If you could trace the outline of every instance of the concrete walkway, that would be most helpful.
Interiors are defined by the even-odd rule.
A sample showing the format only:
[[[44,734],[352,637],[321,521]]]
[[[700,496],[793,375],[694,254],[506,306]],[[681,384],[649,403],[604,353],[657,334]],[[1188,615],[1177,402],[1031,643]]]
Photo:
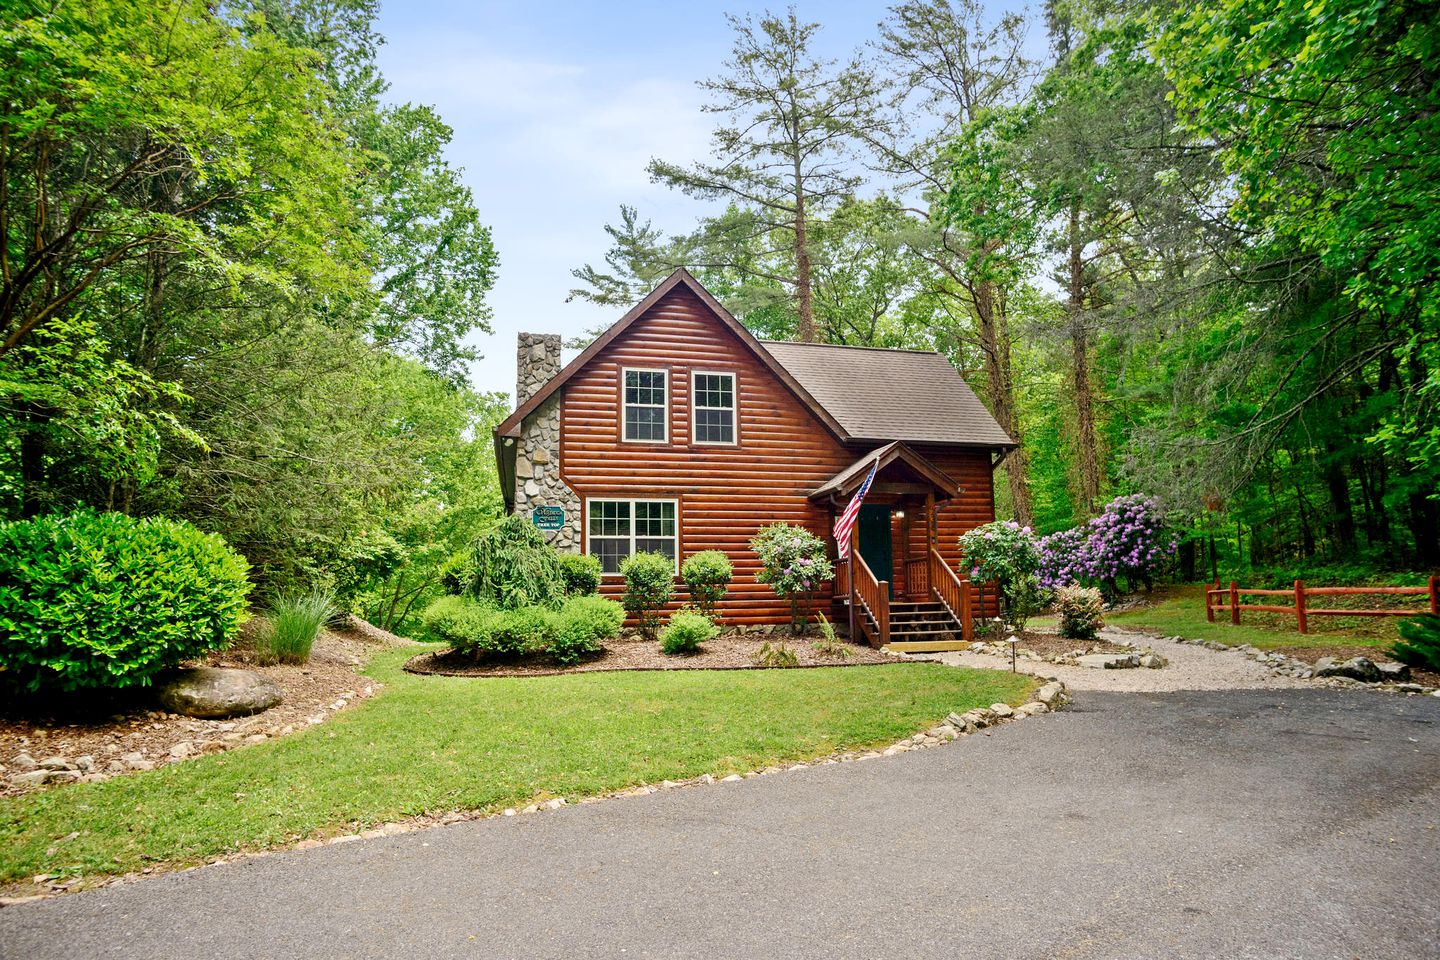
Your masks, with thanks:
[[[1440,700],[1314,689],[1152,694],[1081,693],[1072,711],[1022,721],[941,748],[748,780],[272,856],[0,910],[0,955],[9,960],[64,958],[528,958],[532,957],[777,958],[1332,958],[1434,957],[1440,935]]]

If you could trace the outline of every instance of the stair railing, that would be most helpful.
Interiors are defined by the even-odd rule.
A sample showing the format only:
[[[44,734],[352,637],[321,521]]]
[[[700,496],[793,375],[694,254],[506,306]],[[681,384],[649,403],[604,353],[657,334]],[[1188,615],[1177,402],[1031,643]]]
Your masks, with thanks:
[[[931,595],[946,607],[953,618],[961,625],[963,642],[973,642],[973,623],[970,581],[960,579],[939,552],[932,547],[929,553],[929,580]]]
[[[890,641],[889,581],[878,581],[858,551],[852,548],[851,559],[852,568],[851,583],[852,592],[851,596],[852,610],[857,599],[875,621],[876,633],[872,633],[863,616],[858,618],[859,623],[874,647],[882,647]]]

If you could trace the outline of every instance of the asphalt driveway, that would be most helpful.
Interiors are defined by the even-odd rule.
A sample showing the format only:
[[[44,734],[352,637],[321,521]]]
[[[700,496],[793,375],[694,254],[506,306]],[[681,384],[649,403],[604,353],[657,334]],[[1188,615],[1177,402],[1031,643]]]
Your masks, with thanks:
[[[1440,956],[1440,700],[1317,689],[1082,695],[1072,712],[1022,721],[945,747],[874,760],[295,852],[0,910],[0,954],[7,958],[397,958],[624,957],[1399,958]]]

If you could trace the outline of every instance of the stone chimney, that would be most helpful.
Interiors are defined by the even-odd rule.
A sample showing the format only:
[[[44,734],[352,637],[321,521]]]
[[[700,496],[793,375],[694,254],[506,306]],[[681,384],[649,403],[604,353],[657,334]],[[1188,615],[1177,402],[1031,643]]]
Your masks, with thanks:
[[[517,372],[516,407],[522,405],[546,383],[558,373],[561,367],[561,339],[559,335],[522,333],[517,334]]]

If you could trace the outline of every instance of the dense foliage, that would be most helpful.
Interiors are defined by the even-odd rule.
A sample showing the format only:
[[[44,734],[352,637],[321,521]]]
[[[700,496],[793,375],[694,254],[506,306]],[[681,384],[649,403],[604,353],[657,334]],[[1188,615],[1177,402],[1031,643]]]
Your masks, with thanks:
[[[654,639],[661,611],[674,597],[675,563],[662,553],[642,551],[625,558],[619,567],[625,583],[622,601],[625,610],[637,620],[640,631],[648,639]]]
[[[512,514],[476,540],[472,550],[470,578],[465,591],[469,597],[501,609],[514,609],[535,605],[557,608],[565,596],[565,579],[560,560],[539,531],[527,518]]]
[[[246,563],[217,536],[203,533],[183,522],[160,519],[135,520],[119,514],[75,513],[0,524],[0,683],[23,691],[145,686],[161,670],[228,646],[234,639],[244,616],[248,585]]]
[[[558,555],[566,596],[577,596],[594,594],[598,592],[603,574],[602,565],[599,559],[587,554],[562,553]]]
[[[1390,654],[1398,661],[1431,671],[1440,672],[1440,615],[1423,615],[1402,622],[1399,627],[1400,639],[1390,649]]]
[[[478,660],[487,658],[505,660],[531,655],[547,655],[561,665],[571,665],[602,650],[604,643],[617,637],[624,620],[624,611],[618,603],[597,596],[587,595],[571,597],[558,609],[536,605],[501,609],[460,596],[448,595],[434,600],[423,612],[422,619],[428,633],[458,654]]]
[[[733,576],[733,568],[729,559],[722,551],[709,550],[697,552],[686,558],[681,567],[681,576],[687,588],[691,602],[704,616],[713,617],[715,607],[726,594]]]
[[[667,655],[692,654],[698,652],[703,644],[718,635],[719,630],[711,619],[703,614],[685,611],[681,611],[674,614],[660,634],[660,643],[662,652]]]

